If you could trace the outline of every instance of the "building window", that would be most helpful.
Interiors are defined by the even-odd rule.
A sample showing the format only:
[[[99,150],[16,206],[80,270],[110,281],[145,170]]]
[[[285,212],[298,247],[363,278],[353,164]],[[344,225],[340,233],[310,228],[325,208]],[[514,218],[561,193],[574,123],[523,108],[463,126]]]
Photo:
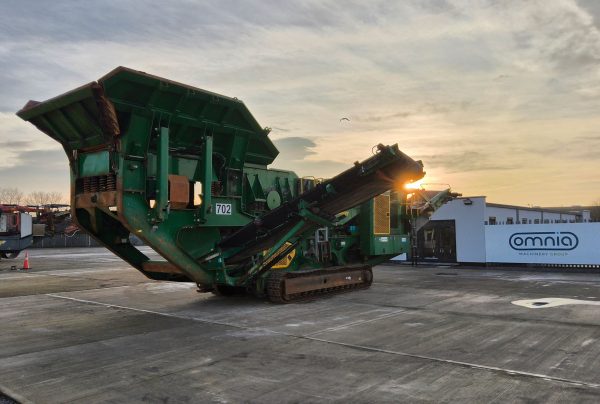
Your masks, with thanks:
[[[534,224],[540,224],[540,219],[534,219]]]
[[[521,221],[522,224],[527,224],[527,219],[526,218],[522,218]]]
[[[496,217],[494,217],[490,216],[489,219],[489,225],[496,225]]]
[[[549,219],[544,219],[544,224],[546,224],[550,223]]]
[[[512,217],[508,217],[506,220],[506,224],[509,225],[515,224],[513,223],[513,219]]]

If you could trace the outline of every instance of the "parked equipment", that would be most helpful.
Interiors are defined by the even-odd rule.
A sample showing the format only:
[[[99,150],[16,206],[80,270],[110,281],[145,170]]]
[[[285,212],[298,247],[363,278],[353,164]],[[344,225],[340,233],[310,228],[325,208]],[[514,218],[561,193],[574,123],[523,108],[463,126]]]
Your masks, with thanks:
[[[32,229],[32,216],[27,213],[33,210],[25,206],[8,205],[0,205],[0,258],[13,259],[17,257],[21,251],[30,246],[33,242]]]
[[[278,302],[286,302],[370,286],[372,279],[372,266],[408,250],[409,240],[400,220],[401,206],[388,191],[396,185],[421,179],[424,174],[422,164],[402,153],[397,146],[378,146],[375,154],[331,179],[323,181],[298,177],[293,172],[267,168],[279,153],[268,136],[269,130],[261,128],[244,104],[238,100],[129,69],[120,67],[98,80],[43,103],[31,101],[17,114],[63,145],[69,160],[71,172],[71,203],[73,220],[100,242],[151,279],[196,282],[200,290],[226,294],[248,291]],[[167,261],[152,261],[129,242],[130,233],[140,237]]]

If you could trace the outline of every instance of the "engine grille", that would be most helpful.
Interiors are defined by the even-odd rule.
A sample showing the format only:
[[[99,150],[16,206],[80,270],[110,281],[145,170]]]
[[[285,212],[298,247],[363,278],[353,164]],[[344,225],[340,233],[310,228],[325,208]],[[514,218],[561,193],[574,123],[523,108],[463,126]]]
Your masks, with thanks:
[[[374,234],[390,234],[390,196],[385,194],[374,197],[373,220]]]

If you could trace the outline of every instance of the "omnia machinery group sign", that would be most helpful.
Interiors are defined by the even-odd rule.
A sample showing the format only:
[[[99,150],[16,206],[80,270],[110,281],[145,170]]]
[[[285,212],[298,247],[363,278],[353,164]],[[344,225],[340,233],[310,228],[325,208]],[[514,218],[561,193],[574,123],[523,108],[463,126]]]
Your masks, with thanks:
[[[519,263],[600,265],[600,223],[557,223],[555,224],[523,225],[491,225],[485,226],[486,261],[492,263]]]

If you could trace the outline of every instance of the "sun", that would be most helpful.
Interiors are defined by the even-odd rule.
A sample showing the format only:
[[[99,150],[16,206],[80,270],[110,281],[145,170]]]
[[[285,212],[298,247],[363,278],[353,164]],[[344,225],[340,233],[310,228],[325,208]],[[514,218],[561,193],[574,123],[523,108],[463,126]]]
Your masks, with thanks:
[[[421,188],[423,183],[423,179],[421,179],[416,181],[404,184],[404,188],[408,190],[411,189],[419,189]]]

